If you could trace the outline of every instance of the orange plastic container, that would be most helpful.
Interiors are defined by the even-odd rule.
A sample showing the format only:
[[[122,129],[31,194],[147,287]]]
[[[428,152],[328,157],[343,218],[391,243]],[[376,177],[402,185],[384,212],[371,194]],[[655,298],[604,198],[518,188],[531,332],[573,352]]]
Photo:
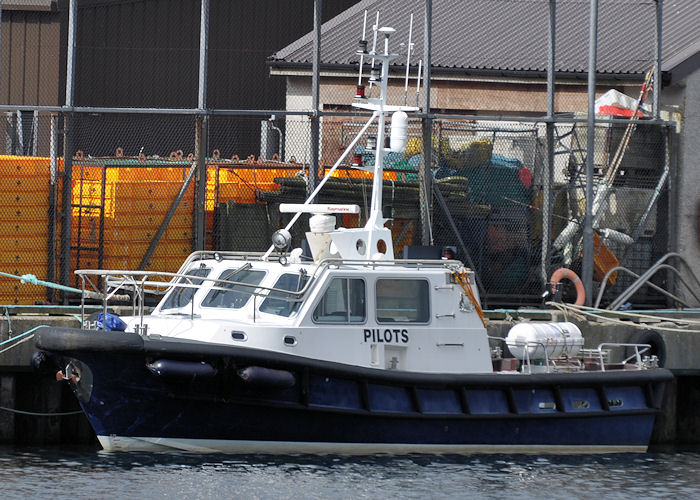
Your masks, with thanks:
[[[594,254],[593,258],[594,268],[593,276],[594,280],[601,282],[604,278],[606,273],[613,268],[619,266],[619,261],[616,257],[603,242],[596,232],[594,235]],[[610,285],[614,285],[617,277],[617,270],[609,276],[608,281]]]

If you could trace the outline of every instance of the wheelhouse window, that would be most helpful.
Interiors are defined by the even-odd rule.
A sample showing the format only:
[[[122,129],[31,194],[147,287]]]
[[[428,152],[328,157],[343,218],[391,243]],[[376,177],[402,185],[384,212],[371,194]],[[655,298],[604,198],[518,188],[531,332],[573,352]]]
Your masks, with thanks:
[[[377,323],[427,323],[430,317],[429,292],[429,285],[427,280],[413,279],[378,279],[376,283],[376,291]]]
[[[364,280],[360,279],[340,278],[334,278],[331,282],[318,305],[316,307],[313,313],[313,321],[320,323],[360,323],[364,322],[366,317],[365,284]]]
[[[270,291],[267,297],[262,303],[259,308],[260,312],[268,313],[286,317],[288,317],[299,309],[301,302],[292,294],[285,293],[281,291]],[[301,290],[309,279],[307,273],[288,273],[280,276],[273,288],[294,292]]]
[[[236,283],[214,283],[215,289],[211,290],[202,302],[202,307],[209,307],[239,309],[246,305],[255,291],[256,287],[247,285],[258,285],[264,277],[266,272],[262,270],[247,269],[228,269],[221,273],[218,279]]]
[[[203,279],[197,279],[207,277],[211,269],[207,267],[192,268],[186,272],[187,277],[181,277],[176,284],[161,306],[161,310],[180,308],[187,306],[191,302],[194,295],[198,289],[198,286],[202,284]],[[195,285],[193,286],[177,286],[179,285]]]

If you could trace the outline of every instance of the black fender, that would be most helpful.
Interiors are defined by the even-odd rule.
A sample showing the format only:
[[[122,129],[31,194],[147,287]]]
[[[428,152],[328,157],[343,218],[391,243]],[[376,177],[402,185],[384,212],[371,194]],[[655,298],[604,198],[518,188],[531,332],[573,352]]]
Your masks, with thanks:
[[[666,345],[663,337],[660,332],[652,329],[646,329],[644,330],[636,331],[631,334],[628,340],[628,343],[635,344],[648,344],[651,346],[650,350],[644,352],[641,356],[652,355],[656,355],[658,359],[660,368],[661,367],[665,366],[667,355]],[[629,346],[626,350],[626,356],[630,356],[634,355],[634,348]]]

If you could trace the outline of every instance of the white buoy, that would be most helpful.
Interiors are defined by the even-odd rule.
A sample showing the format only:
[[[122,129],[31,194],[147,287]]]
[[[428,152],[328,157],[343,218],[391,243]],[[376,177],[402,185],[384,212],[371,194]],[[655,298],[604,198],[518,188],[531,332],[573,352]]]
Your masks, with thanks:
[[[403,152],[406,148],[408,133],[408,115],[402,111],[397,111],[392,114],[390,140],[390,149],[394,152]]]

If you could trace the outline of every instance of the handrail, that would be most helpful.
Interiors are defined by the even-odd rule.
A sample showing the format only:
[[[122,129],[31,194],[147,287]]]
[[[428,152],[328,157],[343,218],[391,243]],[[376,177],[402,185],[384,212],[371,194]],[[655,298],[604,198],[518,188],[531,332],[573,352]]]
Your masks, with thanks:
[[[607,271],[602,281],[593,307],[597,309],[600,305],[609,277],[615,272],[621,271],[626,273],[637,279],[640,278],[640,275],[623,266],[615,266]],[[672,299],[682,305],[688,308],[693,307],[687,303],[687,302],[657,285],[651,282],[647,282],[646,285],[652,288]],[[679,277],[681,282],[688,288],[690,288],[680,276]],[[675,270],[676,269],[664,264],[665,267],[669,267]]]
[[[121,270],[87,269],[76,270],[75,274],[81,278],[83,291],[89,288],[102,295],[104,313],[108,308],[108,302],[119,290],[128,288],[133,291],[132,302],[132,314],[140,316],[140,323],[143,327],[144,301],[147,293],[166,294],[171,288],[200,288],[204,282],[211,282],[210,289],[215,290],[227,291],[234,286],[242,288],[241,292],[248,293],[253,297],[268,296],[273,293],[279,294],[278,299],[291,303],[300,302],[324,271],[333,266],[349,265],[378,266],[415,266],[418,270],[422,267],[437,268],[444,268],[453,273],[458,271],[463,272],[465,268],[462,262],[454,260],[432,259],[374,260],[356,259],[328,258],[315,263],[312,273],[306,271],[311,263],[298,263],[300,273],[307,272],[308,280],[300,290],[289,290],[208,276],[196,277],[188,273],[194,263],[206,259],[212,259],[218,262],[236,258],[249,261],[258,259],[265,268],[270,262],[263,259],[261,253],[245,254],[237,252],[197,251],[190,254],[177,272],[138,270]],[[102,280],[103,289],[101,292],[93,281],[94,276]],[[85,317],[85,292],[81,302],[81,315]],[[194,301],[190,315],[194,318]]]
[[[685,265],[690,274],[694,279],[697,285],[700,287],[700,281],[682,255],[674,252],[669,252],[659,259],[644,273],[609,305],[607,309],[616,310],[630,297],[650,279],[660,268],[670,268],[679,275],[678,271],[674,268],[664,264],[666,260],[675,257],[679,259],[681,263]],[[691,294],[695,297],[696,300],[700,301],[698,297],[691,288],[686,285]]]
[[[386,265],[406,265],[438,267],[443,267],[449,270],[463,265],[460,261],[452,260],[422,259],[388,260],[362,260],[327,258],[316,263],[314,270],[309,276],[309,280],[303,288],[297,291],[292,291],[215,278],[207,276],[195,278],[201,281],[207,281],[224,285],[234,285],[283,293],[292,296],[299,298],[304,295],[314,279],[330,266],[345,264]],[[184,265],[175,273],[162,271],[132,270],[114,270],[90,269],[76,270],[75,274],[84,279],[88,276],[96,276],[105,280],[110,285],[117,286],[114,279],[109,277],[141,277],[144,285],[148,277],[154,276],[172,278],[168,281],[148,281],[148,284],[154,287],[174,287],[172,286],[196,288],[201,285],[176,282],[180,279],[188,279],[193,276],[182,272]],[[213,254],[218,252],[199,251],[189,255],[209,253]],[[92,281],[88,279],[88,283],[97,291]],[[191,263],[196,260],[188,257],[187,262]]]
[[[585,353],[598,356],[600,365],[600,371],[606,371],[605,364],[605,356],[608,351],[603,348],[626,347],[630,347],[634,348],[634,354],[622,359],[621,364],[625,365],[632,359],[636,359],[636,366],[638,370],[643,369],[644,365],[641,355],[652,349],[650,344],[622,343],[606,342],[599,344],[596,349],[581,349],[579,356],[564,358],[554,358],[550,359],[547,350],[547,345],[542,342],[536,341],[528,341],[526,342],[517,342],[515,346],[523,348],[523,368],[526,367],[528,375],[532,373],[532,362],[529,350],[530,347],[542,347],[544,354],[544,364],[549,372],[550,367],[557,369],[556,363],[557,359],[582,360],[586,358]],[[500,337],[487,335],[487,339],[502,342],[508,345],[506,337]],[[522,367],[520,371],[525,371]]]
[[[633,347],[635,351],[633,355],[623,359],[621,363],[624,365],[633,358],[636,358],[636,365],[638,370],[642,370],[642,363],[641,354],[651,349],[651,344],[620,343],[605,342],[598,345],[597,351],[599,351],[601,370],[605,372],[605,365],[603,361],[602,350],[602,346],[613,347]],[[640,352],[639,347],[644,347]]]

